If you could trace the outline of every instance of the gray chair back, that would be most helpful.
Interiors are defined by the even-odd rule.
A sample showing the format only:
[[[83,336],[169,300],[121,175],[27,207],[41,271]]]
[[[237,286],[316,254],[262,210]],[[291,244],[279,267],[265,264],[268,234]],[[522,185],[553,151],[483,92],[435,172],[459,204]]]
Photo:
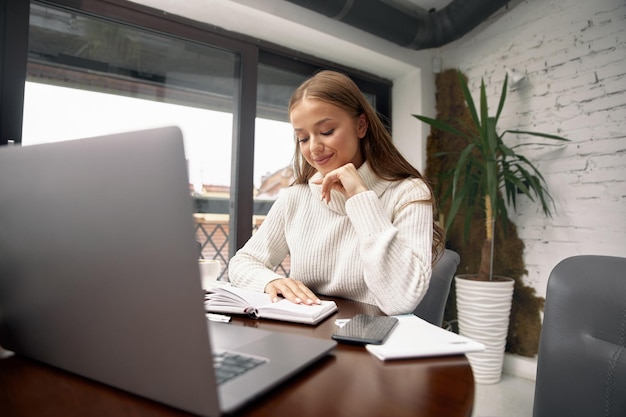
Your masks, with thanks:
[[[437,326],[441,326],[443,320],[444,312],[452,281],[460,261],[460,256],[455,252],[449,249],[445,249],[443,254],[433,267],[432,274],[428,290],[424,297],[414,311],[415,315]]]
[[[540,337],[533,417],[553,417],[557,416],[578,417],[600,416],[609,417],[626,417],[626,258],[586,255],[567,258],[556,266],[549,277],[543,325]]]

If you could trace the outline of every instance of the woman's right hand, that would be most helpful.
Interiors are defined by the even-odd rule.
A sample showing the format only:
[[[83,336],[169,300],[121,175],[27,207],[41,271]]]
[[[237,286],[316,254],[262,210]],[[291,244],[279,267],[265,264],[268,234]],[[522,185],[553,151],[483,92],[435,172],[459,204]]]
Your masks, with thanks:
[[[291,278],[278,278],[268,283],[265,288],[265,293],[269,294],[273,303],[279,301],[278,295],[281,295],[285,298],[296,304],[313,305],[321,303],[320,299],[305,285],[300,281],[295,280]]]
[[[369,191],[363,180],[359,174],[357,169],[353,163],[349,163],[340,167],[325,174],[323,178],[317,179],[313,183],[321,185],[322,200],[329,204],[331,196],[331,190],[334,189],[341,193],[347,198],[349,198],[359,193]]]

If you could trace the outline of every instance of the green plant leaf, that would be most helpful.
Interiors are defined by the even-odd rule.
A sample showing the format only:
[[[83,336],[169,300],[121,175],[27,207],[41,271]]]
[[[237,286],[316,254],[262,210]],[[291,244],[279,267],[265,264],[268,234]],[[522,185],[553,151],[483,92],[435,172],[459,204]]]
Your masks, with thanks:
[[[502,90],[500,96],[499,103],[497,111],[495,118],[496,122],[496,124],[498,120],[503,109],[507,94],[508,76],[508,74],[505,74],[505,78],[503,83]]]
[[[464,138],[470,141],[470,136],[459,130],[447,123],[439,120],[430,118],[425,116],[417,115],[413,114],[414,117],[421,121],[430,125],[430,126],[442,131],[449,133],[456,136]]]
[[[555,140],[566,141],[570,141],[569,139],[556,135],[550,134],[531,131],[511,130],[506,130],[505,132],[516,134],[525,134],[540,137],[542,137]]]
[[[458,74],[459,80],[464,98],[468,107],[472,119],[476,127],[479,128],[480,126],[480,120],[477,113],[475,104],[465,79],[461,72],[459,70]]]
[[[481,79],[480,96],[480,110],[481,114],[480,117],[480,122],[476,124],[479,128],[481,140],[484,142],[488,139],[489,131],[489,124],[488,122],[489,114],[488,104],[486,94],[486,88],[484,83],[484,79]]]

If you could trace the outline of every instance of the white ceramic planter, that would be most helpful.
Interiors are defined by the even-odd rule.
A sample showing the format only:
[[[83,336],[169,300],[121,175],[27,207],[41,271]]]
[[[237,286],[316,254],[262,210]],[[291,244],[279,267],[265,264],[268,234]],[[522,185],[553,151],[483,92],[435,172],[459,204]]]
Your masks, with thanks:
[[[475,382],[481,384],[493,384],[500,381],[501,376],[513,294],[514,280],[510,278],[500,277],[493,281],[480,281],[464,278],[470,275],[459,275],[455,277],[459,331],[461,335],[485,344],[485,351],[466,354],[471,365],[474,376]]]

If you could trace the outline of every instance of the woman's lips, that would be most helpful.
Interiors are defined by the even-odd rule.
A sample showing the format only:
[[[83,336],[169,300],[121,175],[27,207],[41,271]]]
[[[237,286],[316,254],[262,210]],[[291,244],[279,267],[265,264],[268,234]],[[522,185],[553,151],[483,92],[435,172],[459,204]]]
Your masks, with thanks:
[[[314,162],[319,165],[323,165],[329,161],[333,155],[331,153],[330,155],[326,155],[314,158]]]

